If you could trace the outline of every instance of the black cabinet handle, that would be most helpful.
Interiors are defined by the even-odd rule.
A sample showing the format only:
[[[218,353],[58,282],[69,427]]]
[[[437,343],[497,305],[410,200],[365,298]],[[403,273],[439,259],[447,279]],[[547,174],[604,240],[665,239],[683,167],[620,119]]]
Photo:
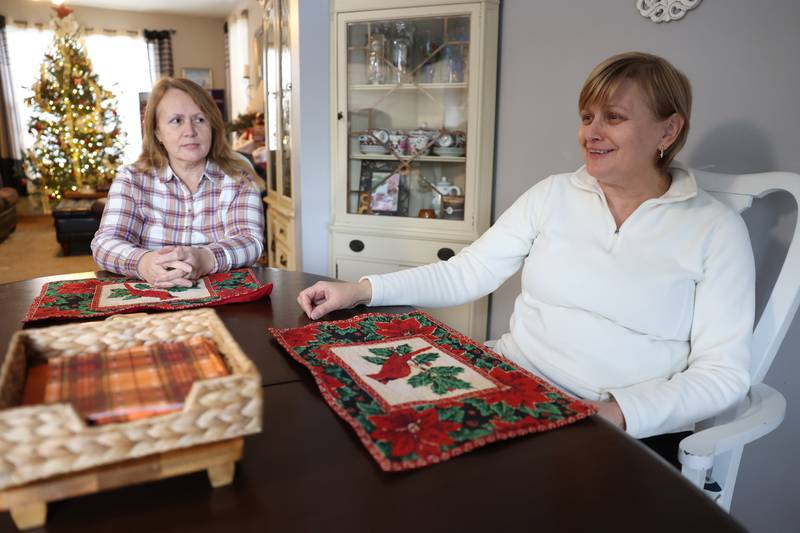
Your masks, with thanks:
[[[351,240],[349,244],[349,248],[354,252],[359,252],[363,251],[365,247],[364,243],[360,240],[354,239],[355,240]]]
[[[279,261],[280,264],[285,268],[287,265],[288,264],[286,255],[285,254],[281,254]]]
[[[455,253],[452,249],[448,248],[445,247],[438,250],[437,255],[438,258],[443,261],[447,261],[448,260],[455,255]]]

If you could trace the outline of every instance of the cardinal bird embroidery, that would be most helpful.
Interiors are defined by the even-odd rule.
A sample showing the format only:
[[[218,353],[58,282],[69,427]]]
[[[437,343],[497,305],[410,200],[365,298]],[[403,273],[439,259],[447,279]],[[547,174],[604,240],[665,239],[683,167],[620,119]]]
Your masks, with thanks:
[[[367,374],[367,377],[370,377],[386,385],[389,381],[406,377],[411,373],[411,368],[408,363],[413,355],[412,353],[400,355],[395,352],[387,358],[380,371],[374,374]]]
[[[409,361],[416,355],[430,349],[430,347],[426,347],[421,349],[407,353],[401,354],[394,349],[382,365],[381,369],[377,373],[371,374],[367,374],[366,376],[374,379],[386,385],[390,381],[407,377],[412,371]]]
[[[149,289],[144,290],[135,288],[135,287],[128,283],[124,283],[123,286],[127,289],[130,294],[138,297],[142,297],[157,298],[162,301],[174,298],[172,294],[167,291],[163,290]]]

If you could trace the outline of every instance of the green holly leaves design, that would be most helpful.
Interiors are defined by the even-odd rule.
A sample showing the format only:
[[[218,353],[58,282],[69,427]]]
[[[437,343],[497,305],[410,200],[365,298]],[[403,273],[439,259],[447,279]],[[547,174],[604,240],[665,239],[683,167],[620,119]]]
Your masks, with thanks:
[[[408,379],[408,383],[414,387],[429,386],[435,394],[442,395],[456,389],[468,390],[473,388],[471,384],[456,377],[456,375],[462,373],[464,369],[459,367],[449,366],[444,367],[434,367],[426,370]]]

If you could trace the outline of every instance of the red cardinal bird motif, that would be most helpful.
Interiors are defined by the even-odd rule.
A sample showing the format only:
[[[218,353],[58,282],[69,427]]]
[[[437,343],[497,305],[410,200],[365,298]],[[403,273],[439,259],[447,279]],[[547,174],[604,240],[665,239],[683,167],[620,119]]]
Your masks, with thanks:
[[[410,353],[403,355],[399,355],[395,352],[386,359],[378,373],[366,375],[384,384],[392,380],[406,377],[412,372],[408,362],[414,354]]]
[[[128,283],[123,283],[124,287],[128,290],[131,295],[142,297],[151,297],[157,298],[162,301],[174,298],[172,294],[167,291],[163,290],[159,290],[151,289],[144,290],[138,289]]]
[[[408,377],[412,370],[408,361],[414,356],[431,348],[429,347],[424,348],[401,355],[394,351],[383,364],[380,370],[374,374],[367,374],[366,376],[385,384],[392,380]]]

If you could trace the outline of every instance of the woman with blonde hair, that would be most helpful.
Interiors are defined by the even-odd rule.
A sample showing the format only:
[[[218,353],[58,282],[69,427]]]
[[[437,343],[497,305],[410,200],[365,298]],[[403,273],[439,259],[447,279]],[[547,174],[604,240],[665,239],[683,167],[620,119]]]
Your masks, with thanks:
[[[92,242],[93,259],[102,268],[123,275],[140,278],[157,287],[192,286],[195,279],[211,273],[221,272],[255,263],[263,251],[263,207],[251,166],[231,149],[225,137],[224,123],[220,112],[207,92],[195,83],[185,79],[165,78],[156,83],[149,97],[143,125],[143,151],[135,163],[120,169],[111,187],[100,226]]]
[[[740,216],[698,187],[692,171],[673,159],[686,140],[691,112],[691,91],[688,79],[663,58],[633,51],[612,57],[594,67],[580,93],[578,138],[585,164],[577,171],[551,176],[530,187],[480,238],[448,261],[384,275],[368,276],[353,284],[321,282],[300,292],[298,303],[313,320],[332,310],[359,304],[437,306],[459,305],[489,294],[522,267],[521,294],[516,298],[509,331],[497,342],[496,351],[563,389],[596,405],[600,415],[639,439],[661,436],[645,442],[676,465],[678,442],[696,422],[715,415],[740,401],[749,388],[749,359],[754,310],[754,263],[747,230]]]

